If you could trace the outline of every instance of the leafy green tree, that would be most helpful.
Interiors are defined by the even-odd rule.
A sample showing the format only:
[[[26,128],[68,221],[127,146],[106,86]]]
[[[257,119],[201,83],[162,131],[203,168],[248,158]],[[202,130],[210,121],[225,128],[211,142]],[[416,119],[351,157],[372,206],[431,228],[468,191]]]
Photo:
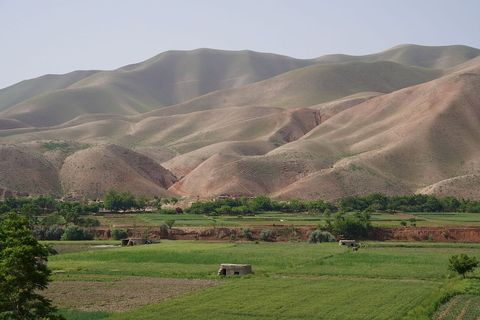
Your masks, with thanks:
[[[371,227],[370,218],[370,214],[368,211],[360,212],[362,213],[357,212],[353,214],[348,214],[344,212],[340,211],[335,215],[334,220],[332,226],[332,231],[337,235],[341,235],[346,237],[355,239],[360,238],[366,237]]]
[[[119,240],[123,239],[128,238],[128,234],[127,230],[123,229],[113,229],[112,234],[112,238],[115,240]]]
[[[153,201],[153,205],[157,210],[161,210],[162,206],[163,203],[161,198],[157,197],[155,197]]]
[[[138,196],[135,202],[135,208],[139,210],[145,211],[147,204],[147,200],[145,196],[143,195],[139,195],[141,196]]]
[[[479,266],[479,261],[475,257],[471,257],[465,254],[461,254],[459,255],[454,255],[449,258],[449,270],[454,271],[461,275],[464,279],[466,275],[466,274],[473,271],[473,270]]]
[[[104,197],[104,206],[107,210],[114,211],[118,211],[120,210],[121,202],[121,197],[119,193],[114,190],[108,190]]]
[[[270,198],[266,196],[258,196],[253,199],[251,199],[248,203],[248,205],[253,212],[263,211],[267,211],[272,209],[272,202]]]
[[[136,203],[135,197],[129,192],[124,192],[120,193],[114,190],[109,190],[104,197],[104,207],[109,210],[117,212],[121,210],[125,211],[135,207]]]
[[[11,320],[32,320],[43,319],[56,320],[64,318],[55,314],[56,308],[52,306],[49,300],[39,294],[39,291],[46,289],[49,281],[50,272],[47,267],[46,263],[49,253],[49,249],[38,242],[29,228],[28,221],[26,218],[10,212],[0,224],[0,319]]]
[[[85,229],[75,225],[69,225],[65,230],[61,238],[61,240],[92,240],[93,238],[92,234],[90,233],[86,230]]]

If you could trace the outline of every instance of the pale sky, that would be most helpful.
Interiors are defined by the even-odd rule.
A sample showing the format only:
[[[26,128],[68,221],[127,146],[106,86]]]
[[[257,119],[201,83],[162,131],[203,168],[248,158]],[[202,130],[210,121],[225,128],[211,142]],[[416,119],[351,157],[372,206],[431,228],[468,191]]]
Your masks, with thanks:
[[[300,58],[311,58],[330,53],[363,54],[377,52],[399,44],[411,43],[427,45],[463,44],[480,48],[480,0],[237,0],[28,0],[0,0],[0,89],[19,81],[49,73],[63,73],[80,69],[111,69],[144,60],[166,50],[191,49],[202,47],[235,50],[248,49],[257,51],[278,53]]]

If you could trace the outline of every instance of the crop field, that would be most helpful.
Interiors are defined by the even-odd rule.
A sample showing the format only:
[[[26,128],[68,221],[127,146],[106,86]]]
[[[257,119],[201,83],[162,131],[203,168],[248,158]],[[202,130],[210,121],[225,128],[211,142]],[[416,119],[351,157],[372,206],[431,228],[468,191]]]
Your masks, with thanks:
[[[435,320],[453,320],[457,319],[468,320],[476,320],[480,318],[480,296],[470,295],[459,295],[454,297],[446,304],[439,309],[435,316]]]
[[[175,226],[182,227],[191,227],[200,226],[207,227],[216,226],[223,227],[265,226],[282,225],[311,226],[315,226],[325,222],[325,216],[316,214],[298,213],[293,214],[272,212],[270,213],[262,213],[250,216],[209,216],[186,214],[171,215],[154,213],[136,213],[114,214],[107,214],[103,216],[97,216],[102,225],[113,227],[154,227],[163,223],[167,220],[175,219]],[[385,213],[373,213],[371,218],[373,226],[392,227],[400,227],[401,221],[406,221],[410,226],[410,219],[415,219],[416,226],[429,226],[433,227],[448,226],[456,227],[461,226],[480,226],[480,213],[397,213],[393,214]]]
[[[445,292],[468,281],[475,281],[479,274],[474,274],[466,281],[454,276],[446,269],[449,256],[461,252],[480,257],[480,244],[367,242],[357,253],[335,243],[314,244],[300,243],[254,243],[183,241],[163,241],[157,244],[124,248],[87,247],[81,242],[82,250],[70,250],[50,258],[49,265],[53,270],[54,282],[46,293],[58,305],[69,320],[96,319],[350,319],[426,319],[435,312],[434,306]],[[241,277],[219,278],[216,274],[220,263],[251,263],[255,274]],[[477,296],[470,294],[464,303],[449,307],[452,300],[437,311],[436,315],[454,316],[457,309],[466,314],[476,314]]]

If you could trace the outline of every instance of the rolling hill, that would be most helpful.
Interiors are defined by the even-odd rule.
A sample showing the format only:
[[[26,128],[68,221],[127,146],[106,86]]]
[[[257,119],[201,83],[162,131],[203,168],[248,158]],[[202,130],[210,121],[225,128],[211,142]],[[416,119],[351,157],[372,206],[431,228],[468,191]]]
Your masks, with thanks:
[[[180,105],[157,111],[160,115],[166,112],[189,112],[216,107],[253,105],[258,106],[268,106],[288,108],[306,107],[343,98],[355,94],[363,92],[377,92],[386,93],[406,87],[431,80],[441,75],[442,71],[438,70],[404,66],[393,62],[382,61],[369,63],[361,62],[351,62],[335,64],[318,64],[294,70],[266,80],[254,83],[238,88],[213,92]]]
[[[389,61],[398,63],[403,65],[439,69],[447,69],[463,63],[480,55],[480,49],[470,47],[461,45],[441,46],[425,46],[409,44],[404,44],[392,48],[379,53],[372,54],[361,56],[356,56],[337,54],[327,55],[317,58],[316,61],[322,63],[360,62],[368,62]]]
[[[0,93],[0,111],[3,105],[4,111],[0,113],[0,117],[18,120],[31,126],[42,127],[61,124],[85,113],[101,113],[131,115],[151,110],[158,107],[176,104],[213,91],[237,87],[274,76],[281,73],[313,63],[309,60],[301,60],[283,56],[249,51],[227,51],[208,49],[200,49],[191,51],[168,51],[141,63],[127,66],[111,71],[93,72],[89,75],[81,72],[82,78],[75,72],[76,78],[71,74],[53,77],[43,77],[3,89]]]
[[[280,198],[316,198],[335,199],[347,195],[375,192],[399,194],[420,192],[478,198],[480,194],[475,188],[480,176],[480,128],[480,61],[478,49],[461,46],[433,47],[402,45],[377,54],[361,56],[330,55],[311,60],[302,60],[276,55],[242,51],[225,51],[206,49],[166,52],[144,62],[109,71],[85,71],[28,80],[0,91],[0,158],[0,192],[46,193],[94,198],[111,188],[147,195],[176,195],[209,198],[220,194],[243,195],[267,194]]]

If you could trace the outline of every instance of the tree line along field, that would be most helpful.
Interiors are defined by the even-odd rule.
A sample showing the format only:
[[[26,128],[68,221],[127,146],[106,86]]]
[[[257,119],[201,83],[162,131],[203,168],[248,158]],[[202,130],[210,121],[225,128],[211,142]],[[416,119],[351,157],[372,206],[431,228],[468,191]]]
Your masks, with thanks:
[[[140,213],[127,213],[96,215],[92,216],[99,220],[102,226],[129,227],[137,226],[154,227],[159,226],[167,220],[174,219],[176,227],[210,227],[214,226],[227,227],[263,226],[282,225],[311,226],[316,226],[325,222],[326,218],[320,214],[268,212],[245,216],[236,216],[226,215],[216,216],[185,214],[176,214],[176,215],[156,213]],[[408,227],[414,218],[414,224],[419,227],[466,226],[480,226],[480,213],[463,213],[459,212],[453,213],[430,213],[426,212],[418,213],[391,213],[373,212],[371,215],[371,221],[373,226],[386,227],[401,227],[402,221],[406,222]]]
[[[321,200],[295,200],[281,201],[262,196],[251,198],[223,198],[207,201],[200,201],[184,204],[183,209],[177,206],[179,199],[173,198],[162,198],[147,199],[141,196],[136,197],[128,192],[119,193],[112,190],[106,194],[103,202],[60,201],[48,196],[30,197],[8,197],[0,202],[0,216],[12,211],[28,217],[37,237],[43,240],[86,240],[95,237],[95,228],[110,229],[144,227],[163,227],[168,220],[178,227],[217,227],[274,226],[307,226],[324,228],[342,220],[376,227],[427,226],[435,227],[452,226],[480,226],[480,202],[451,197],[439,198],[429,195],[388,196],[379,194],[343,198],[334,203]]]
[[[59,287],[48,289],[47,294],[54,295],[74,281],[74,289],[61,299],[60,308],[71,307],[63,311],[68,319],[290,319],[428,319],[435,314],[439,320],[441,315],[455,312],[460,306],[449,308],[447,304],[437,308],[448,297],[457,293],[464,293],[473,300],[465,308],[464,314],[471,314],[473,318],[480,316],[474,300],[480,292],[480,275],[478,271],[466,279],[461,279],[447,271],[448,257],[461,251],[480,258],[480,244],[414,243],[390,243],[368,242],[357,252],[334,243],[311,244],[303,243],[253,243],[182,241],[163,241],[154,245],[99,250],[92,248],[85,251],[70,250],[50,258],[49,266],[54,272],[54,283]],[[219,263],[251,263],[255,273],[249,276],[220,278],[216,275]],[[156,291],[178,291],[167,298],[149,299],[148,282],[163,281],[156,286]],[[88,290],[93,285],[99,288],[115,287],[115,294],[89,300],[89,295],[95,294]],[[175,285],[175,281],[195,281],[191,291],[183,291],[184,282]],[[145,294],[145,303],[130,303],[129,308],[122,308],[130,301],[136,301],[136,296]],[[143,290],[133,287],[135,282],[144,283]],[[111,303],[119,305],[112,310]]]

